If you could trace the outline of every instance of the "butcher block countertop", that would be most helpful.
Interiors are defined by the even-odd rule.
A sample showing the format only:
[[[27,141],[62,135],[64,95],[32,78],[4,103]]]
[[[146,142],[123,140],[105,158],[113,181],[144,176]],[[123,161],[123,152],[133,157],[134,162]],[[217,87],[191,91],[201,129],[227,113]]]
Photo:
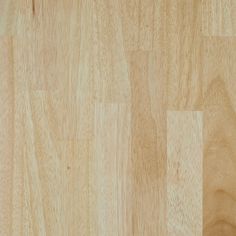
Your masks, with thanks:
[[[236,0],[0,0],[0,236],[236,236]]]

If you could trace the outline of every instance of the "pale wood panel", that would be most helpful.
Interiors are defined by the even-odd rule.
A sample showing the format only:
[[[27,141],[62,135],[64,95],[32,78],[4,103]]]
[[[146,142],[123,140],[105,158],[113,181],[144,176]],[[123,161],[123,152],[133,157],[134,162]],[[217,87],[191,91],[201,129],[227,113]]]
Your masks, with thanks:
[[[55,233],[62,236],[63,225],[62,212],[62,201],[63,193],[61,185],[63,174],[62,176],[62,171],[59,148],[53,134],[53,128],[45,118],[44,114],[47,110],[44,99],[44,93],[36,94],[29,90],[25,91],[24,103],[25,107],[24,128],[24,132],[25,152],[23,158],[23,219],[22,217],[23,230],[22,235],[45,235]]]
[[[89,235],[89,211],[88,198],[89,186],[88,167],[90,155],[93,120],[93,102],[91,67],[89,63],[91,59],[91,51],[88,51],[90,32],[84,25],[84,21],[88,23],[91,17],[89,1],[79,6],[78,0],[70,4],[60,1],[55,6],[59,12],[57,18],[53,13],[53,2],[48,2],[41,6],[39,1],[35,1],[35,11],[32,15],[31,2],[25,1],[18,10],[18,30],[14,40],[14,65],[16,106],[15,111],[15,147],[14,170],[12,235]],[[79,7],[83,13],[80,22],[77,12]],[[57,51],[48,51],[52,45]],[[46,27],[50,34],[46,36],[46,30],[42,27]],[[55,27],[54,31],[50,31],[50,27]],[[82,38],[78,35],[82,31]],[[50,61],[51,65],[47,65]]]
[[[201,109],[202,97],[202,48],[201,25],[201,1],[197,0],[171,1],[167,1],[166,9],[167,13],[167,21],[166,25],[167,39],[166,49],[167,53],[167,62],[168,69],[167,73],[168,83],[168,109],[173,110],[197,110]]]
[[[0,36],[4,35],[8,36],[12,36],[14,34],[15,24],[16,9],[17,5],[16,1],[12,0],[0,0]]]
[[[25,107],[22,121],[24,126],[20,133],[24,133],[23,140],[24,149],[21,158],[23,162],[23,167],[17,161],[16,173],[22,177],[18,178],[24,183],[19,183],[21,186],[20,196],[17,196],[16,204],[19,198],[22,201],[20,217],[18,219],[17,211],[13,227],[20,225],[21,231],[17,230],[16,236],[20,232],[24,235],[77,235],[81,233],[88,236],[89,228],[89,194],[89,166],[89,162],[92,144],[86,135],[75,141],[61,141],[57,139],[57,135],[54,131],[55,127],[48,118],[47,113],[49,108],[46,97],[46,92],[32,92],[25,95],[21,105],[21,109]]]
[[[132,203],[130,200],[130,163],[130,110],[129,106],[114,104],[95,104],[94,129],[95,129],[94,138],[94,152],[90,166],[90,179],[91,183],[90,194],[90,212],[91,216],[90,220],[91,224],[90,233],[92,235],[132,235],[132,219],[130,211],[130,207]]]
[[[203,87],[204,95],[207,96],[207,91],[211,84],[213,80],[218,79],[223,81],[227,90],[229,96],[234,109],[236,109],[236,92],[235,94],[236,86],[235,80],[234,78],[236,74],[236,66],[235,68],[236,54],[235,52],[236,48],[236,40],[232,37],[228,38],[210,37],[205,37],[203,47],[204,51],[203,64],[203,82],[204,80]]]
[[[120,3],[121,8],[122,24],[123,28],[124,42],[126,50],[152,50],[153,46],[154,33],[154,0],[149,0],[145,1],[133,0],[129,1],[121,0]]]
[[[202,30],[204,35],[207,36],[236,36],[236,2],[233,0],[203,0],[202,11]]]
[[[205,125],[204,138],[204,152],[205,156],[204,161],[204,235],[235,235],[236,209],[235,199],[236,195],[235,186],[235,181],[236,175],[235,166],[236,158],[235,160],[236,151],[235,149],[236,137],[235,133],[236,129],[236,116],[230,100],[229,94],[225,86],[224,81],[219,79],[217,80],[213,80],[211,86],[208,88],[205,100],[205,116],[204,121]]]
[[[83,133],[75,139],[63,140],[58,136],[56,129],[56,123],[52,120],[50,120],[51,116],[48,112],[50,112],[51,108],[48,104],[47,94],[39,92],[30,96],[33,101],[33,108],[36,140],[35,141],[39,169],[41,170],[42,191],[44,196],[44,200],[43,204],[46,210],[44,214],[47,231],[47,234],[52,235],[56,234],[59,235],[76,235],[80,233],[88,236],[89,229],[88,222],[88,211],[89,207],[88,203],[89,199],[88,195],[89,189],[89,185],[88,168],[91,150],[92,146],[90,136]]]
[[[130,89],[128,78],[128,73],[126,60],[125,56],[124,45],[122,35],[121,20],[119,16],[119,6],[118,1],[112,1],[103,0],[99,1],[94,1],[92,10],[94,15],[93,16],[93,40],[92,45],[93,51],[93,63],[95,94],[97,102],[98,101],[107,103],[112,102],[124,102],[129,101]]]
[[[165,213],[165,173],[166,149],[165,122],[166,117],[165,110],[166,98],[165,81],[162,76],[163,72],[162,65],[157,59],[156,55],[151,52],[129,52],[129,65],[131,88],[132,136],[132,203],[131,207],[133,223],[133,235],[165,235],[166,230]]]
[[[11,225],[12,231],[12,235],[15,236],[22,235],[23,231],[23,199],[24,189],[23,176],[24,162],[23,162],[26,151],[25,140],[25,110],[25,93],[26,89],[25,76],[25,68],[24,64],[18,64],[14,62],[20,61],[24,58],[24,54],[20,54],[20,50],[15,50],[22,45],[19,41],[13,38],[13,57],[14,79],[14,140],[14,152],[13,159],[14,163],[13,174],[13,180],[12,203],[12,221]]]
[[[14,71],[13,64],[13,45],[12,38],[4,37],[0,37],[0,98],[1,102],[0,111],[0,125],[1,129],[0,144],[0,184],[1,188],[0,195],[0,235],[9,235],[11,231],[11,219],[12,205],[11,207],[13,182],[12,178],[13,172],[14,138],[14,80],[13,75]]]
[[[130,236],[203,235],[235,235],[236,219],[235,164],[236,102],[235,63],[236,59],[235,22],[235,0],[148,0],[144,1],[106,0],[97,1],[65,0],[0,0],[0,126],[1,130],[0,147],[0,206],[0,234],[8,236],[55,235],[109,235]],[[201,109],[204,113],[204,128],[202,121]],[[200,137],[203,130],[204,140]],[[201,221],[203,213],[203,227]]]
[[[57,47],[58,35],[57,33],[59,29],[56,25],[59,25],[58,16],[55,12],[62,13],[62,12],[58,7],[58,2],[55,3],[53,7],[49,8],[50,4],[50,1],[28,0],[19,0],[17,11],[16,34],[18,40],[22,40],[22,44],[24,44],[24,57],[25,61],[24,64],[27,68],[25,76],[29,82],[30,88],[41,90],[48,90],[52,89],[54,90],[59,86],[56,82],[59,77],[58,70],[59,72],[58,59],[58,51]],[[68,35],[64,38],[67,39]]]
[[[163,29],[165,26],[165,12],[166,0],[156,0],[158,1],[151,0],[141,1],[137,0],[133,0],[129,1],[121,0],[120,3],[120,14],[122,21],[122,28],[124,44],[125,49],[130,51],[134,50],[149,51],[155,50],[159,42],[159,40],[163,33]]]
[[[19,9],[18,22],[17,42],[19,46],[17,49],[21,55],[21,60],[17,65],[25,67],[22,73],[30,90],[41,91],[47,91],[47,105],[49,108],[47,114],[48,118],[54,126],[54,131],[59,139],[70,140],[80,138],[78,134],[85,135],[92,132],[90,124],[92,122],[90,114],[92,114],[93,86],[93,75],[92,52],[91,48],[92,40],[91,36],[92,32],[92,13],[90,9],[92,5],[90,1],[87,1],[82,4],[78,1],[73,1],[70,4],[59,0],[55,6],[58,10],[58,14],[54,13],[50,2],[40,5],[38,1],[35,1],[35,11],[37,10],[37,15],[32,15],[31,3],[28,2]],[[88,27],[84,26],[88,23]]]
[[[92,157],[92,140],[88,139],[82,139],[75,141],[63,141],[59,143],[60,147],[61,156],[62,164],[62,186],[63,190],[62,201],[62,211],[61,216],[64,221],[62,235],[90,235],[90,218],[89,211],[90,207],[89,202],[89,191],[90,182],[89,169],[90,161]],[[52,235],[54,234],[52,231]]]
[[[167,117],[167,225],[168,231],[167,235],[174,235],[178,236],[185,235],[202,235],[202,182],[203,144],[202,131],[203,127],[202,112],[189,112],[169,111]]]
[[[69,140],[78,139],[86,139],[91,138],[93,130],[94,96],[95,91],[93,59],[92,40],[92,22],[93,12],[91,9],[92,5],[92,1],[79,2],[75,1],[67,6],[64,17],[69,19],[63,26],[65,30],[70,26],[69,38],[64,41],[63,36],[65,32],[61,32],[58,34],[60,39],[57,50],[61,51],[60,47],[64,47],[64,55],[61,55],[58,60],[62,71],[67,72],[65,73],[59,72],[59,76],[58,87],[57,91],[49,91],[49,102],[51,102],[51,108],[55,108],[55,114],[51,113],[52,117],[54,114],[59,126],[59,139]]]
[[[27,66],[27,74],[31,89],[53,91],[61,90],[71,85],[73,86],[73,82],[78,74],[78,69],[77,65],[79,64],[81,48],[86,51],[88,50],[87,44],[91,45],[91,38],[92,28],[91,15],[92,11],[87,8],[92,6],[91,1],[82,2],[75,0],[69,2],[62,0],[56,2],[52,1],[42,1],[36,0],[32,1],[26,0],[20,0],[17,13],[17,27],[16,34],[18,38],[23,40],[26,46],[24,49]],[[84,27],[85,23],[86,21],[87,27]]]
[[[231,38],[206,38],[204,44],[204,122],[204,200],[203,204],[204,208],[204,235],[208,236],[213,235],[236,235],[235,227],[236,223],[236,202],[235,204],[236,192],[235,184],[236,172],[235,166],[236,158],[236,118],[235,111],[236,107],[235,82],[236,71],[235,66],[236,57],[235,50],[235,39]]]

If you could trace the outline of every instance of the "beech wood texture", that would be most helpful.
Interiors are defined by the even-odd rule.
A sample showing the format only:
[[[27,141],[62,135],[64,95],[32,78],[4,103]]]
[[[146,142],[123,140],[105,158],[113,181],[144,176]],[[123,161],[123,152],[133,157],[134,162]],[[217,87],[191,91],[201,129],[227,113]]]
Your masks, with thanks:
[[[0,0],[0,236],[193,236],[236,236],[236,31],[236,1],[231,0],[18,0]]]

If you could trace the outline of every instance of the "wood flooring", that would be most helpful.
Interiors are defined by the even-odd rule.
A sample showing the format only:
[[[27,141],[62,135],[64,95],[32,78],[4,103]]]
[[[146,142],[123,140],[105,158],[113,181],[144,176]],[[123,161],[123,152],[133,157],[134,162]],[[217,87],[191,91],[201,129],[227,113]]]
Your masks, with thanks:
[[[0,236],[236,236],[236,0],[0,0]]]

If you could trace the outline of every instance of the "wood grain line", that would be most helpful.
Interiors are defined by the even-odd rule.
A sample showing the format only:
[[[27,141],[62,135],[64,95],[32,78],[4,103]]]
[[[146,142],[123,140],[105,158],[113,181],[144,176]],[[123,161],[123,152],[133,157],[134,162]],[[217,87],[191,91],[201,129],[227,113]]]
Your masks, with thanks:
[[[36,12],[35,5],[35,0],[32,0],[32,13],[34,17],[35,15],[35,10]]]

